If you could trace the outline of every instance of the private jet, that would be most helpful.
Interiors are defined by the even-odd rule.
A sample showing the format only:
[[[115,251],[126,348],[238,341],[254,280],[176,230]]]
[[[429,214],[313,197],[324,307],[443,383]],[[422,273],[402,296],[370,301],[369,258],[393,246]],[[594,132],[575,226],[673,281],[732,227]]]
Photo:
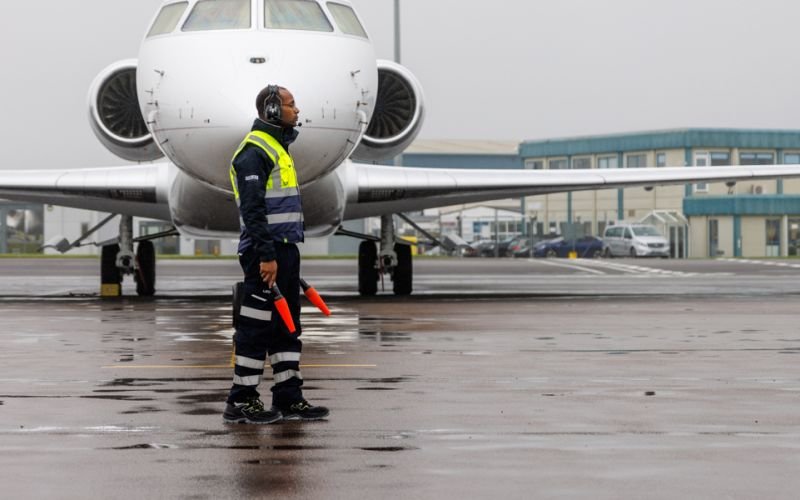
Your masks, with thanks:
[[[395,239],[394,214],[456,204],[560,192],[717,181],[731,183],[746,179],[800,176],[800,166],[780,166],[544,171],[507,171],[383,166],[413,143],[424,121],[425,100],[421,84],[407,67],[377,58],[367,30],[349,0],[167,0],[161,5],[143,39],[137,59],[115,62],[100,72],[88,90],[89,123],[101,143],[115,155],[138,165],[68,170],[13,170],[0,172],[0,197],[119,214],[119,237],[101,247],[101,279],[103,294],[118,295],[123,275],[133,275],[139,295],[155,294],[155,253],[151,238],[133,239],[133,216],[169,221],[180,234],[196,238],[238,238],[238,214],[228,174],[231,156],[255,119],[254,96],[269,83],[279,84],[292,90],[301,111],[302,131],[292,150],[300,181],[308,236],[328,236],[338,232],[363,239],[359,249],[358,285],[361,295],[376,295],[381,274],[390,276],[395,294],[406,295],[413,291],[411,248]],[[350,233],[341,228],[345,220],[381,216],[380,237]],[[65,252],[76,245],[64,240],[55,246]]]

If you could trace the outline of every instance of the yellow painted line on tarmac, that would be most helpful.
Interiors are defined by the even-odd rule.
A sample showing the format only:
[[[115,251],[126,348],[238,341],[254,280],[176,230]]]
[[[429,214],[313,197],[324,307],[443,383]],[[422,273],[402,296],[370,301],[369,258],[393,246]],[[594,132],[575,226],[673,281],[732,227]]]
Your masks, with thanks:
[[[116,365],[101,366],[102,369],[231,369],[231,365],[127,365],[120,364]],[[378,365],[372,364],[303,364],[300,368],[374,368]]]

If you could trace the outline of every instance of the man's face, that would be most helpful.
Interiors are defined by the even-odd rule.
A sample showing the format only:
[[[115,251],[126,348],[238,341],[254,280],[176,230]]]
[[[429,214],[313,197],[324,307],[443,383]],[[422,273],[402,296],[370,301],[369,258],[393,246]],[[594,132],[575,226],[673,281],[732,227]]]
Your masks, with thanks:
[[[296,107],[295,98],[290,91],[282,89],[278,92],[282,101],[282,121],[284,125],[295,127],[297,124],[300,110]]]

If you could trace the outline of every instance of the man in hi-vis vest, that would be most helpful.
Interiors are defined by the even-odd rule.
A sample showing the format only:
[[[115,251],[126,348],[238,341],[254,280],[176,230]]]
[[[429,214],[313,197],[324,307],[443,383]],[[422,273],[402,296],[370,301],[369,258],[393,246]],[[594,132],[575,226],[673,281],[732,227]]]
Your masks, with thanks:
[[[236,322],[234,379],[223,416],[226,423],[268,424],[282,420],[322,420],[330,413],[327,408],[310,405],[302,396],[303,381],[299,366],[302,347],[300,321],[300,257],[297,244],[303,241],[304,220],[298,182],[293,160],[287,149],[299,134],[296,130],[299,112],[293,94],[285,88],[271,85],[259,92],[256,102],[259,117],[233,157],[230,171],[231,181],[240,213],[241,234],[238,252],[244,275],[240,311]],[[273,306],[272,286],[276,284],[287,300],[297,331],[291,334]],[[267,360],[273,371],[272,408],[265,408],[257,388],[262,378]]]

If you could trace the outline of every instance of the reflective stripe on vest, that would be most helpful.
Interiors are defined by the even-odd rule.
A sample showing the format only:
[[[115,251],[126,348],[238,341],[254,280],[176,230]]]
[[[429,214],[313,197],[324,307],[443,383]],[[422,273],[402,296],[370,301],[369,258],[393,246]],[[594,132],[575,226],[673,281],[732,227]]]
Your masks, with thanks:
[[[237,204],[240,205],[240,199],[237,179],[233,162],[247,145],[253,145],[258,147],[267,154],[274,166],[266,184],[265,201],[267,209],[267,218],[269,229],[275,240],[290,243],[295,243],[303,241],[303,227],[304,219],[297,175],[292,157],[275,138],[262,131],[252,131],[245,138],[235,153],[231,162],[230,175],[232,185]],[[240,223],[244,226],[240,216]]]

